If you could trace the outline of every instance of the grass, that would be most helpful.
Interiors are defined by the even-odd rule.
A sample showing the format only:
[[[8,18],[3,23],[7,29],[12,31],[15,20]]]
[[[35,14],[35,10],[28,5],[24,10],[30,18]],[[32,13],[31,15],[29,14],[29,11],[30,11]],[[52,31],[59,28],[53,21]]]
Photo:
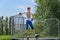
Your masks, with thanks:
[[[0,38],[0,40],[11,40],[11,36],[9,35],[1,35]]]

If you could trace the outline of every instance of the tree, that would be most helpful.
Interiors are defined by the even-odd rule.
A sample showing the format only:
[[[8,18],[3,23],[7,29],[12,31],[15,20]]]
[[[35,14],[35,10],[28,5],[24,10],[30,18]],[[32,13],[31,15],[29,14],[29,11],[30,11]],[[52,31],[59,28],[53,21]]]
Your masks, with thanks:
[[[11,17],[9,17],[9,35],[11,35]]]
[[[3,15],[1,18],[1,35],[3,35]]]
[[[8,17],[6,17],[5,26],[6,35],[8,35]]]
[[[0,18],[0,36],[1,34],[1,16]]]
[[[44,23],[44,19],[53,18],[58,18],[60,21],[60,16],[59,18],[60,14],[60,4],[59,6],[60,2],[57,0],[35,0],[36,4],[37,2],[36,11],[34,15],[36,20],[35,25],[36,29],[38,29],[40,30],[40,36],[42,34],[43,30],[41,28],[45,27],[44,26],[43,21]],[[50,32],[51,34],[51,29],[52,29],[50,26]],[[55,28],[57,27],[52,27]],[[56,28],[55,30],[57,30]],[[38,22],[38,20],[39,20],[39,21]],[[37,26],[37,27],[36,28],[36,26]],[[40,28],[41,29],[39,29],[39,28]]]
[[[0,16],[0,35],[3,35],[3,17],[4,19],[3,15],[1,18]]]

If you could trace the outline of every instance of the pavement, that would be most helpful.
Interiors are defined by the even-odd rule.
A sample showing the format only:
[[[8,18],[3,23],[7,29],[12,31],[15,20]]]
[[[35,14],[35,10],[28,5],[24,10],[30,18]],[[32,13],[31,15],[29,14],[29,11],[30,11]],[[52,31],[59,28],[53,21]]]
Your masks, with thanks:
[[[60,40],[60,38],[36,38],[38,39],[34,38],[29,38],[28,40]],[[26,38],[13,38],[13,40],[26,40],[28,39]]]

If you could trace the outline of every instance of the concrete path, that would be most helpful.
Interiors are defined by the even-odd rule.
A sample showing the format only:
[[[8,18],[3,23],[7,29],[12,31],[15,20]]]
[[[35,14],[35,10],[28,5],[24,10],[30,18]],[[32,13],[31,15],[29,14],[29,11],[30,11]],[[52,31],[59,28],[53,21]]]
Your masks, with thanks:
[[[60,40],[60,38],[38,38],[37,40]],[[27,40],[27,38],[14,38],[14,40]],[[29,40],[35,40],[37,39],[35,38],[29,38]]]

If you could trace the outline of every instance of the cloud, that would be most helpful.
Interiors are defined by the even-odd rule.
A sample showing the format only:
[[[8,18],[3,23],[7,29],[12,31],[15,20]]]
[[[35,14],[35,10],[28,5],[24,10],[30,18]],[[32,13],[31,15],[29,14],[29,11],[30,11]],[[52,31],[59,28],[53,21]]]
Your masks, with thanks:
[[[33,0],[32,0],[32,2],[36,2]]]
[[[2,13],[0,9],[0,16],[2,16]]]
[[[25,5],[26,6],[22,5],[20,5],[16,7],[19,12],[22,12],[27,10],[25,9],[29,6]]]
[[[0,15],[1,16],[2,16],[1,12]]]
[[[17,9],[21,9],[26,10],[27,7],[31,7],[32,10],[33,6],[26,5],[24,6],[25,5],[21,5],[16,7]]]
[[[31,12],[34,12],[34,6],[29,5],[31,6],[27,5],[23,6],[25,5],[23,5],[18,6],[16,7],[19,13],[20,12],[26,12],[27,10],[26,11],[27,7],[31,7]]]
[[[15,8],[20,9],[24,9],[28,7],[32,7],[31,8],[35,6],[31,5],[33,6],[29,5],[20,5]]]
[[[28,6],[19,5],[21,6],[17,6],[17,9],[24,9]]]

